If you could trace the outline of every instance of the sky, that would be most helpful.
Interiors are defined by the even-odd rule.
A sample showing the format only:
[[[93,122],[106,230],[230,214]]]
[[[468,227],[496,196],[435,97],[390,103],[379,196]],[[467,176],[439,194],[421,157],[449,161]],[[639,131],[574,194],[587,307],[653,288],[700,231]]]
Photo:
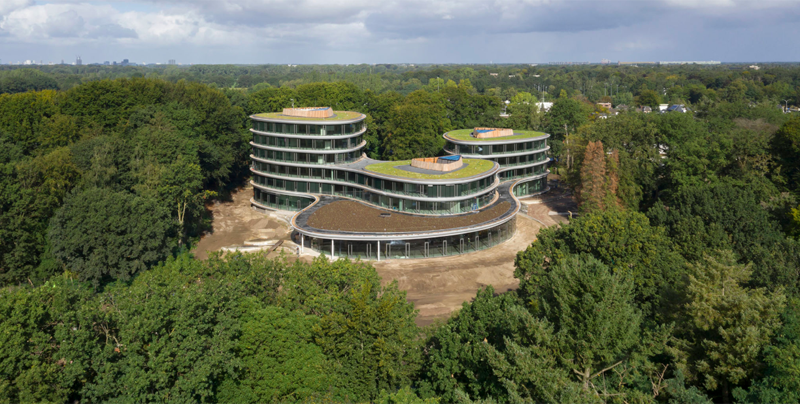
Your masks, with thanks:
[[[800,61],[800,0],[672,0],[650,1],[498,0],[141,0],[93,1],[53,0],[0,0],[0,63],[34,61],[71,63],[80,55],[84,64],[127,59],[133,62],[166,63],[171,58],[182,64],[319,64],[402,63],[540,63],[566,61],[588,62],[712,60],[734,62]]]

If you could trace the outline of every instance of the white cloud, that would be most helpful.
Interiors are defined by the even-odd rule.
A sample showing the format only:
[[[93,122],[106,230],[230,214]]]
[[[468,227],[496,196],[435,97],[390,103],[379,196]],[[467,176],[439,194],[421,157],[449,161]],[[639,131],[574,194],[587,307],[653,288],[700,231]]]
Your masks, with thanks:
[[[4,0],[0,2],[0,18],[4,17],[8,14],[15,10],[23,8],[28,7],[34,4],[34,0]]]
[[[33,0],[0,0],[0,42],[4,47],[30,45],[50,46],[90,44],[109,53],[135,49],[157,53],[162,49],[194,50],[200,54],[213,55],[223,48],[227,55],[243,54],[242,60],[264,60],[265,55],[277,55],[312,61],[320,55],[346,54],[343,59],[355,56],[364,61],[387,55],[407,61],[430,55],[453,58],[452,62],[489,58],[496,60],[518,58],[586,51],[641,55],[666,48],[657,42],[683,35],[687,39],[682,46],[691,47],[711,31],[736,33],[747,30],[747,26],[770,27],[800,20],[800,0],[715,0],[611,1],[602,2],[562,0],[122,0],[98,3],[91,0],[51,0],[44,4],[34,4]],[[576,55],[575,59],[586,60],[585,55]],[[221,63],[239,60],[217,60]]]

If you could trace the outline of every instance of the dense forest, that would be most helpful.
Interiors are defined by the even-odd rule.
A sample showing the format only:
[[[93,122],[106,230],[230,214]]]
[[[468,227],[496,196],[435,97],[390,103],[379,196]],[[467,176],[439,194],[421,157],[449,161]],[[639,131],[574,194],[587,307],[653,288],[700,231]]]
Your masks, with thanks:
[[[222,66],[160,67],[59,66],[0,70],[0,402],[253,402],[500,403],[798,403],[800,395],[800,116],[785,113],[779,106],[796,104],[800,95],[800,68],[793,66],[639,67],[625,66]],[[394,283],[383,285],[370,263],[317,259],[310,264],[243,254],[215,255],[204,261],[193,258],[192,246],[209,226],[207,201],[222,200],[247,181],[249,162],[249,114],[292,106],[326,106],[368,114],[367,153],[373,158],[396,159],[441,154],[443,131],[493,125],[550,132],[554,174],[576,194],[582,212],[567,225],[545,229],[514,259],[519,289],[501,293],[487,286],[448,319],[422,329],[415,324],[416,310]],[[634,107],[665,103],[687,105],[689,113],[640,113]],[[535,103],[543,98],[554,103],[549,112],[539,111]],[[611,101],[618,115],[596,104]]]

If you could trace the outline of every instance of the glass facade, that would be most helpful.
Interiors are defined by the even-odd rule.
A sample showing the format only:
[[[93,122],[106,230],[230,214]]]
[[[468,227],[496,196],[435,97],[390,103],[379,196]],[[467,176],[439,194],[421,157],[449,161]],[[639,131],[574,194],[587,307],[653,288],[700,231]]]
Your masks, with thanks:
[[[341,196],[360,200],[387,209],[413,213],[439,215],[455,214],[473,211],[489,205],[494,199],[497,192],[490,192],[470,198],[458,201],[441,202],[412,200],[406,198],[383,195],[356,187],[337,184],[320,183],[311,181],[274,179],[270,177],[254,175],[252,181],[263,187],[278,191],[283,191]],[[298,209],[286,209],[290,210],[300,210]]]
[[[466,231],[460,235],[421,239],[405,240],[401,239],[380,241],[380,259],[408,259],[431,258],[464,254],[493,247],[511,238],[515,231],[516,222],[514,218],[507,222],[486,230],[476,231]],[[378,241],[359,241],[335,240],[305,236],[302,240],[300,235],[296,233],[293,236],[293,241],[298,244],[304,241],[304,247],[312,249],[327,255],[331,255],[331,243],[333,243],[333,254],[337,257],[346,257],[352,259],[372,260],[377,259]]]
[[[365,121],[346,124],[327,124],[323,125],[315,124],[296,124],[265,122],[253,120],[253,130],[262,132],[280,134],[302,135],[321,136],[338,136],[354,134],[366,129],[366,125]]]
[[[518,183],[513,189],[514,195],[518,197],[526,196],[542,192],[546,189],[547,185],[547,177]]]
[[[277,209],[297,211],[304,209],[311,204],[315,200],[307,198],[280,194],[264,191],[258,188],[254,188],[254,200],[258,203],[262,205]]]
[[[282,148],[306,150],[326,150],[351,149],[359,146],[363,140],[363,136],[361,135],[349,138],[337,139],[297,138],[291,138],[276,136],[272,136],[253,134],[253,144]]]
[[[546,165],[543,164],[535,166],[516,169],[507,170],[500,173],[498,175],[501,181],[506,181],[526,177],[534,176],[544,174],[548,172]]]
[[[343,153],[335,153],[325,154],[306,152],[294,152],[267,150],[254,147],[252,151],[253,156],[267,160],[276,161],[280,161],[292,163],[313,164],[323,165],[344,164],[356,161],[361,155],[361,151],[354,151]]]
[[[527,151],[544,150],[547,146],[546,139],[519,143],[501,144],[497,142],[484,142],[488,144],[472,145],[459,144],[447,141],[445,148],[448,152],[455,154],[493,156],[503,154],[522,153]]]
[[[428,185],[373,177],[367,174],[333,168],[299,167],[253,161],[251,167],[261,173],[284,177],[308,179],[316,179],[362,185],[378,191],[400,195],[431,198],[442,198],[466,196],[480,193],[492,187],[495,182],[495,178],[491,176],[470,182],[459,184],[440,184]],[[259,173],[254,173],[257,177]]]

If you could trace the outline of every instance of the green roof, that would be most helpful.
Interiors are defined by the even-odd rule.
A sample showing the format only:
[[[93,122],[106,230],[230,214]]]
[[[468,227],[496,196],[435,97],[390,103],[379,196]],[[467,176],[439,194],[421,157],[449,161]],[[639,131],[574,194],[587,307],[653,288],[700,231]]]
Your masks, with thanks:
[[[299,121],[335,121],[352,120],[357,119],[363,115],[359,112],[347,111],[334,111],[334,116],[327,118],[298,117],[285,115],[281,112],[263,113],[254,114],[255,117],[273,119]]]
[[[508,136],[489,138],[476,138],[471,135],[474,129],[462,129],[460,130],[455,130],[445,133],[445,135],[455,140],[466,141],[493,142],[504,142],[504,141],[538,137],[547,135],[542,132],[522,130],[514,130],[514,136]]]
[[[395,167],[411,164],[411,160],[392,161],[372,164],[365,166],[364,170],[386,175],[405,178],[438,180],[467,178],[484,173],[492,169],[494,162],[490,160],[476,159],[462,159],[467,166],[451,172],[444,172],[441,174],[425,174],[413,172]]]

